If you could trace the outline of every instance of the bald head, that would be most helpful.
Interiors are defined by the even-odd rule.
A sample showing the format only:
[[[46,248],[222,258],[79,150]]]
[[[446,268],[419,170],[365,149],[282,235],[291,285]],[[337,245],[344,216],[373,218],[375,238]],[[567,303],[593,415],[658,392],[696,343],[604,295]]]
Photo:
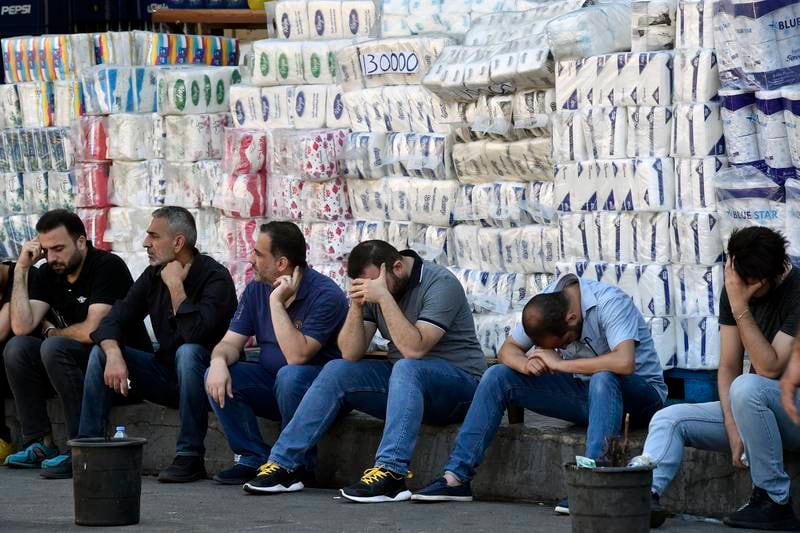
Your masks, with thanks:
[[[566,335],[570,328],[567,318],[570,307],[570,301],[564,291],[550,293],[541,293],[534,296],[524,307],[522,315],[522,325],[527,336],[538,346],[549,344],[545,339],[552,337],[560,339]]]

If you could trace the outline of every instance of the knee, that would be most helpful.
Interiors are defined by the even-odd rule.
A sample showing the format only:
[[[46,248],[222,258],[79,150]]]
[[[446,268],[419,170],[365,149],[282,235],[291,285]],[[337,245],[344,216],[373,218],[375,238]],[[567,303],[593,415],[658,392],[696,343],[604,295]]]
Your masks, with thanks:
[[[400,359],[393,364],[390,380],[395,381],[400,380],[405,381],[418,379],[423,369],[423,365],[422,361],[410,359]]]
[[[175,361],[176,368],[179,373],[188,372],[194,372],[198,370],[205,371],[208,367],[208,363],[209,353],[207,349],[200,345],[196,344],[183,344],[176,350]]]
[[[478,387],[484,389],[490,388],[493,389],[504,389],[507,383],[519,373],[504,364],[497,364],[488,368],[481,378]]]
[[[66,337],[51,337],[44,340],[41,344],[40,349],[41,359],[44,366],[49,369],[53,365],[60,359],[64,357],[68,353],[67,348],[68,345],[74,345],[75,341]]]
[[[621,381],[620,376],[611,372],[605,371],[594,373],[590,378],[589,389],[590,397],[605,397],[615,391],[619,390]]]
[[[8,340],[3,352],[3,359],[7,368],[12,372],[23,362],[29,359],[37,346],[36,339],[24,336],[15,336]]]
[[[304,382],[308,369],[305,365],[285,365],[278,370],[275,380],[275,386],[276,390],[281,390],[286,391]]]
[[[648,433],[670,430],[678,424],[680,420],[677,412],[679,409],[679,405],[673,405],[664,408],[655,413],[649,424]]]
[[[336,359],[326,363],[316,380],[322,383],[340,383],[343,378],[351,374],[359,363],[357,362],[353,362],[342,359]]]
[[[742,374],[732,381],[729,393],[729,398],[732,410],[736,411],[743,408],[748,404],[756,400],[760,395],[763,378],[755,374]]]

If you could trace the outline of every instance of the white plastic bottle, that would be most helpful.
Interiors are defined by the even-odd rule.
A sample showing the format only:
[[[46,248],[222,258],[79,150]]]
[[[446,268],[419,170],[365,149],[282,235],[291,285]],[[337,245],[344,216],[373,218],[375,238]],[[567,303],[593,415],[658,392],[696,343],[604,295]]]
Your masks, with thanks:
[[[125,426],[116,426],[115,431],[116,431],[113,437],[113,439],[126,439],[127,437]]]

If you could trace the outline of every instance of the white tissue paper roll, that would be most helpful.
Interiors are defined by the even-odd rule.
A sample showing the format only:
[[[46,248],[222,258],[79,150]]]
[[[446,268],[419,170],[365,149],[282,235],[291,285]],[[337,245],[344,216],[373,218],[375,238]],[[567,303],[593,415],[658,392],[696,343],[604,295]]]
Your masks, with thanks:
[[[637,213],[634,220],[636,235],[637,258],[640,262],[664,264],[669,263],[671,258],[670,213],[665,211],[660,213]]]
[[[714,48],[713,0],[679,0],[677,5],[676,36],[675,49],[710,48]]]
[[[57,81],[53,82],[53,96],[54,104],[53,125],[60,127],[69,127],[72,121],[79,118],[83,108],[81,87],[80,82],[68,80],[66,81]],[[17,127],[16,121],[6,113],[5,99],[3,95],[0,95],[0,100],[4,101],[0,106],[7,127]],[[16,88],[12,85],[14,96],[16,96]],[[16,112],[19,113],[19,103],[17,102],[17,108]]]
[[[47,82],[29,82],[16,84],[19,97],[22,121],[22,126],[28,128],[40,128],[52,126],[52,84]]]
[[[723,256],[723,245],[720,235],[720,216],[714,212],[674,212],[672,218],[672,259],[674,263],[694,265],[703,265],[710,266],[720,262]]]
[[[234,127],[246,129],[265,129],[269,118],[269,109],[263,109],[260,87],[239,84],[235,85],[230,88],[230,111],[232,115]]]
[[[562,111],[554,114],[553,119],[553,157],[554,161],[559,162],[580,161],[588,159],[589,156],[585,142],[584,131],[584,117],[582,113],[574,111]]]
[[[387,182],[391,180],[350,180],[348,183],[348,195],[349,201],[352,211],[353,217],[359,219],[382,220],[387,219],[387,210],[389,202],[389,193],[387,190]],[[400,217],[392,217],[393,220],[408,220],[408,215],[406,211],[404,218]],[[402,213],[394,213],[397,215],[402,215]],[[405,181],[401,179],[397,181]],[[407,183],[403,186],[407,187]]]
[[[721,105],[721,116],[728,158],[733,163],[747,163],[760,160],[759,146],[757,136],[757,122],[754,93],[736,89],[721,89],[719,93]]]
[[[633,204],[635,211],[668,211],[674,208],[676,179],[673,159],[665,157],[666,158],[651,158],[634,160],[635,170]]]
[[[108,116],[108,137],[107,144],[108,150],[107,154],[109,159],[129,161],[152,159],[163,157],[162,138],[160,134],[163,130],[163,118],[155,114],[117,114]]]
[[[151,178],[151,163],[147,161],[121,161],[116,161],[110,166],[108,192],[110,202],[116,205],[133,207],[147,205],[149,204],[148,194]]]
[[[252,44],[253,54],[253,70],[250,83],[257,86],[269,86],[278,84],[278,58],[276,41],[267,39],[254,41]]]
[[[401,220],[399,221],[411,220],[412,202],[414,198],[414,193],[411,183],[411,179],[397,177],[383,180],[386,196],[384,208],[385,212],[384,217],[388,220]]]
[[[594,159],[603,158],[622,158],[626,157],[628,126],[628,116],[624,109],[616,107],[608,107],[604,108],[590,108],[584,111],[583,128],[585,141],[588,155]]]
[[[695,104],[676,104],[674,110],[673,147],[672,156],[683,158],[712,156],[724,154],[725,148],[719,104],[711,102]]]
[[[342,19],[342,5],[340,0],[309,0],[307,5],[308,21],[311,28],[312,37],[316,39],[327,39],[340,38],[344,36],[344,27],[345,23]]]
[[[673,102],[706,102],[715,98],[720,87],[717,57],[714,49],[695,49],[691,50],[679,50],[675,52],[674,65],[674,87]]]
[[[177,161],[190,162],[208,159],[214,159],[212,152],[211,116],[207,114],[199,114],[197,115],[173,116],[165,116],[164,125],[166,136],[164,144],[165,158],[170,161]]]
[[[620,262],[624,263],[636,261],[634,244],[635,238],[633,219],[634,215],[630,213],[599,212],[595,219],[600,231],[599,235],[602,260],[609,263]]]
[[[595,215],[591,213],[572,213],[559,216],[559,253],[561,260],[601,260],[600,246],[595,221]]]
[[[325,117],[326,127],[331,128],[346,128],[350,127],[349,115],[344,105],[341,88],[337,85],[330,85],[326,86],[327,92],[325,110]]]
[[[779,169],[792,167],[791,155],[784,115],[784,101],[781,90],[772,91],[756,91],[755,96],[757,127],[757,135],[761,157],[769,167]]]
[[[454,240],[457,266],[464,268],[480,269],[481,261],[481,256],[478,241],[479,225],[459,224],[453,228],[453,236]]]
[[[627,108],[628,123],[627,152],[627,157],[665,157],[670,155],[673,120],[672,107],[639,106]]]
[[[674,286],[674,279],[671,265],[663,265],[647,263],[638,265],[636,269],[639,286],[639,293],[641,302],[640,308],[645,317],[662,316],[671,316],[674,312],[673,292]]]
[[[644,319],[650,330],[654,346],[657,353],[663,369],[666,370],[674,367],[677,359],[677,350],[675,324],[675,319],[671,317],[653,317]]]
[[[717,318],[712,316],[680,319],[676,321],[677,357],[676,368],[695,370],[716,369],[719,365],[720,343],[719,326]]]
[[[795,168],[800,168],[800,87],[796,86],[791,86],[782,88],[782,95],[784,102],[784,118],[790,150],[790,157]]]
[[[497,228],[481,228],[478,232],[478,247],[480,255],[480,260],[481,270],[496,272],[504,270],[503,259],[500,246],[500,236],[504,230]]]
[[[365,37],[371,35],[378,18],[375,5],[371,0],[342,0],[341,5],[341,15],[343,23],[344,33],[347,37]],[[386,13],[386,3],[383,3],[384,13]]]
[[[146,234],[146,230],[152,218],[152,213],[156,208],[117,207],[113,207],[109,210],[108,219],[108,225],[103,237],[103,241],[112,243],[112,249],[116,252],[137,252],[141,250]]]
[[[275,3],[275,19],[278,30],[278,38],[282,39],[291,40],[307,39],[312,37],[312,33],[308,15],[308,0],[283,0]]]
[[[618,74],[615,92],[616,105],[629,106],[645,105],[652,106],[669,106],[672,102],[673,56],[671,52],[660,51],[656,52],[625,53],[617,55],[618,65]]]
[[[702,316],[716,316],[719,312],[719,303],[721,292],[724,286],[724,267],[721,263],[711,266],[683,265],[673,265],[675,312],[676,316],[682,318]]]
[[[674,44],[676,27],[675,26],[676,2],[672,0],[636,0],[631,3],[631,28],[632,32],[631,39],[631,51],[652,51],[668,49],[672,49]]]
[[[676,208],[683,210],[712,210],[716,208],[716,193],[714,187],[714,178],[717,173],[728,166],[727,159],[723,157],[714,156],[703,158],[680,159],[675,160],[676,190],[675,200]]]
[[[387,221],[386,235],[387,233],[386,241],[397,249],[402,250],[409,248],[409,230],[410,222],[398,221]],[[451,247],[455,248],[455,244],[451,242]]]
[[[459,187],[459,182],[455,180],[431,180],[414,178],[410,182],[411,197],[410,206],[410,215],[413,222],[438,226],[449,226],[452,222],[452,212]]]

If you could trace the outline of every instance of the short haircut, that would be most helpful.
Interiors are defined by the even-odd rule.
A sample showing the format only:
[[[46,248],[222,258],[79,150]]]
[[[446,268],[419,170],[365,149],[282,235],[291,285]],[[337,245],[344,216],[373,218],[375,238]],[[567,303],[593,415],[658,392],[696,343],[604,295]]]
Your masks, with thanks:
[[[197,232],[195,220],[191,213],[186,208],[175,206],[166,206],[155,210],[152,214],[152,218],[162,218],[167,220],[170,230],[175,234],[182,234],[185,238],[187,247],[194,248],[197,240]]]
[[[734,269],[743,280],[765,280],[773,288],[779,284],[782,276],[791,263],[786,250],[788,243],[783,235],[769,228],[760,226],[752,226],[737,230],[732,233],[728,242],[728,254],[733,260]]]
[[[80,237],[86,237],[86,230],[84,224],[77,214],[64,209],[56,209],[47,212],[41,216],[37,223],[35,228],[38,233],[45,233],[63,226],[75,242]]]
[[[358,244],[351,252],[348,258],[347,268],[348,276],[352,279],[357,279],[370,264],[378,267],[383,264],[389,272],[394,263],[402,258],[398,250],[388,243],[380,240],[369,240]]]
[[[272,221],[260,226],[260,232],[266,234],[270,237],[271,243],[270,253],[276,258],[281,257],[286,257],[290,264],[294,267],[296,266],[304,268],[307,266],[306,253],[306,242],[302,232],[296,224],[286,221]]]
[[[525,305],[522,315],[522,323],[524,331],[530,339],[535,341],[546,336],[563,337],[568,331],[566,316],[569,310],[569,300],[564,291],[537,294]],[[535,313],[536,319],[532,318]]]

